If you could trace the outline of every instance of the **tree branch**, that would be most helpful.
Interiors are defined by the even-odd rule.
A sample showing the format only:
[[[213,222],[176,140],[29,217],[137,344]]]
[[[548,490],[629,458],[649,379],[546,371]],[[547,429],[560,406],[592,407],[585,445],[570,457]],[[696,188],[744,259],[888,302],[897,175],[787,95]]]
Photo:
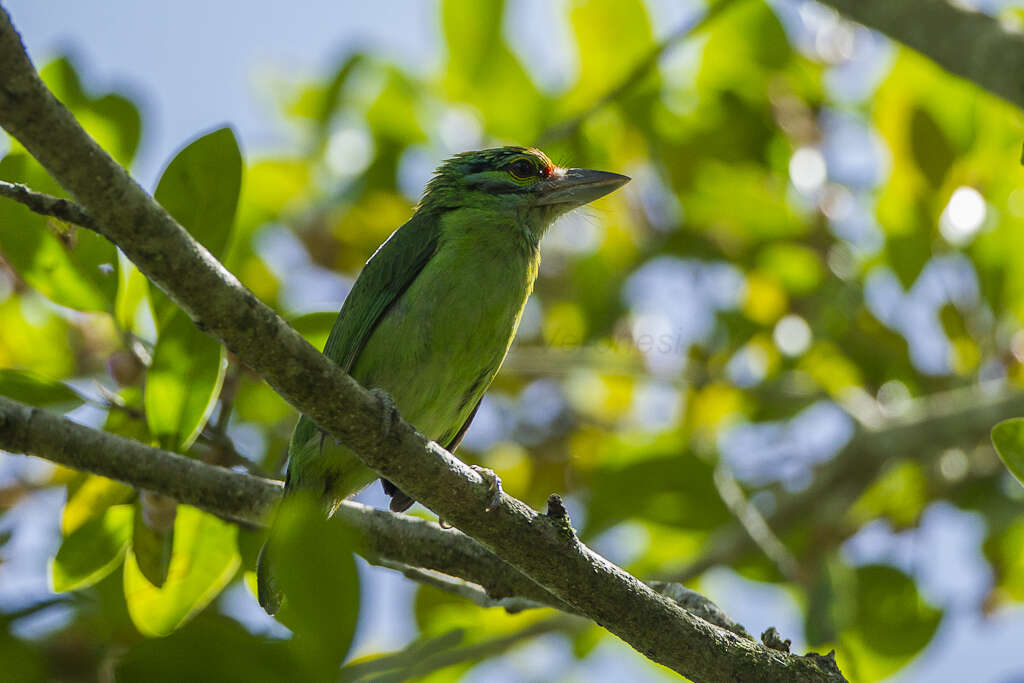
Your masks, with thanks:
[[[962,77],[1024,109],[1024,35],[1006,29],[997,19],[948,0],[818,0],[851,19],[881,32],[926,56],[951,73]]]
[[[34,212],[46,216],[53,217],[65,222],[74,224],[102,233],[96,223],[81,206],[71,201],[31,190],[24,185],[0,180],[0,195],[21,203]]]
[[[779,534],[803,522],[841,519],[847,510],[877,478],[885,465],[901,458],[924,459],[952,447],[986,440],[993,424],[999,421],[1024,414],[1024,394],[999,381],[941,393],[914,401],[901,416],[890,419],[875,429],[859,428],[845,447],[830,461],[819,469],[811,485],[800,493],[778,497],[779,504],[775,512],[767,516],[766,523]],[[680,572],[671,576],[674,581],[689,582],[713,566],[734,563],[746,557],[757,548],[748,532],[737,522],[718,532],[704,555]]]
[[[190,315],[199,327],[216,338],[298,410],[309,416],[325,431],[353,449],[365,463],[583,615],[604,626],[651,659],[693,679],[713,681],[755,680],[768,681],[843,680],[837,668],[814,658],[786,655],[743,639],[695,617],[580,543],[566,518],[549,518],[505,494],[496,508],[488,512],[489,482],[401,419],[386,420],[383,404],[316,350],[248,290],[197,242],[88,136],[67,109],[52,96],[32,66],[5,10],[0,15],[0,124],[27,149],[86,210],[137,267]]]
[[[145,445],[128,438],[89,428],[39,409],[0,396],[0,449],[41,457],[74,469],[87,471],[161,494],[230,519],[260,527],[282,494],[281,482],[233,471]],[[461,532],[412,516],[396,514],[345,500],[334,516],[356,532],[360,540],[358,551],[369,562],[404,573],[411,578],[453,591],[484,606],[498,606],[514,611],[536,607],[552,607],[573,614],[574,609]],[[735,623],[707,598],[677,584],[655,582],[652,588],[706,621],[741,636],[749,637],[743,627]]]

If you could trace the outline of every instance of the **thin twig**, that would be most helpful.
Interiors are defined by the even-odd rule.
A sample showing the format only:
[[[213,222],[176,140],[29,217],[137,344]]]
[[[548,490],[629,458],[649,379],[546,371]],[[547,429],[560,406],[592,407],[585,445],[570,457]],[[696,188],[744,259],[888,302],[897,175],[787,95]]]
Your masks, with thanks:
[[[727,466],[721,463],[713,471],[713,481],[723,502],[746,531],[750,538],[787,580],[798,584],[803,583],[803,573],[795,558],[775,534],[758,509],[748,501],[741,487]]]
[[[408,578],[418,582],[467,599],[481,607],[489,608],[494,607],[500,607],[511,613],[518,613],[530,609],[551,608],[551,605],[517,597],[497,598],[490,597],[484,589],[476,584],[437,572],[390,561],[380,561],[378,565],[401,573]]]
[[[404,650],[380,657],[347,665],[341,670],[340,681],[347,683],[372,680],[377,683],[408,680],[421,677],[444,668],[465,662],[477,661],[505,653],[519,643],[547,633],[563,630],[578,630],[586,623],[578,618],[559,616],[535,622],[513,633],[489,639],[459,648],[451,647],[460,641],[464,635],[462,631],[453,631],[440,637],[415,642]]]
[[[102,233],[98,224],[83,207],[72,201],[35,191],[22,184],[0,181],[0,195],[21,203],[33,212]]]

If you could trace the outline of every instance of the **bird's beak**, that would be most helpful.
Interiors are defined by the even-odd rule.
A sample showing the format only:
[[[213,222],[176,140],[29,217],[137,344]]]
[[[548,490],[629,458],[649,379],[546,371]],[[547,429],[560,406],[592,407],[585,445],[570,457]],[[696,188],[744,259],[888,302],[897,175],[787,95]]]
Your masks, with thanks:
[[[575,168],[557,170],[538,187],[541,193],[536,205],[566,205],[567,209],[578,207],[593,201],[615,190],[631,180],[628,176],[603,171]]]

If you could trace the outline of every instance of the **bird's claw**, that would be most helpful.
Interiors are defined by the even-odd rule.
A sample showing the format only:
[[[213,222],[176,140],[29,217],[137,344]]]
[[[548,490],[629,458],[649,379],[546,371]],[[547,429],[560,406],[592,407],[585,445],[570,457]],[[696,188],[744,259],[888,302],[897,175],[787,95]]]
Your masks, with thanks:
[[[501,479],[493,470],[475,465],[469,466],[479,474],[483,481],[488,484],[488,492],[492,495],[484,512],[490,512],[497,508],[501,501],[503,493]]]
[[[381,427],[381,434],[386,435],[390,433],[392,427],[395,423],[399,414],[398,408],[392,397],[385,391],[379,388],[373,388],[369,391],[376,399],[381,406],[382,410]]]

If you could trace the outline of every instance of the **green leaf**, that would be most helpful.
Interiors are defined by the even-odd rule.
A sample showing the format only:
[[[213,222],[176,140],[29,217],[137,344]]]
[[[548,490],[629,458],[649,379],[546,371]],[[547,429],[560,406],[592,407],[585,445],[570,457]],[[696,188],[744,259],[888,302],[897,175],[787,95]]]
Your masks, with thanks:
[[[109,311],[114,300],[117,283],[115,271],[117,261],[115,246],[91,231],[38,215],[16,202],[5,200],[0,203],[0,251],[8,262],[28,284],[55,303],[82,311]],[[0,160],[0,179],[25,184],[35,190],[58,195],[64,194],[35,161],[20,153],[13,153]]]
[[[151,496],[143,492],[135,503],[132,539],[132,551],[139,570],[150,583],[158,588],[163,586],[167,580],[173,550],[174,524],[177,508],[173,500],[158,496]]]
[[[798,215],[786,198],[785,184],[782,179],[769,173],[763,166],[751,163],[727,164],[716,161],[708,161],[698,170],[695,191],[684,200],[689,223],[709,233],[716,239],[732,241],[741,244],[749,242],[797,236],[806,233],[811,227],[807,220]]]
[[[41,68],[40,76],[54,94],[73,114],[86,131],[123,166],[129,166],[137,149],[141,135],[141,117],[137,108],[128,98],[116,93],[108,93],[93,97],[86,93],[73,64],[67,57],[61,57]]]
[[[80,480],[68,485],[68,498],[63,510],[61,525],[62,532],[66,537],[90,520],[102,515],[113,505],[127,501],[134,494],[134,490],[126,484],[94,474],[85,474]]]
[[[675,451],[669,442],[639,448],[620,441],[608,439],[607,451],[620,450],[615,457],[623,459],[598,466],[592,473],[590,495],[602,504],[591,506],[582,535],[590,537],[624,520],[640,519],[685,529],[712,529],[731,517],[714,486],[711,465],[683,449]]]
[[[956,157],[956,151],[945,132],[927,110],[919,106],[914,108],[910,123],[911,128],[910,135],[911,152],[916,163],[933,187],[939,188]]]
[[[588,105],[626,77],[639,61],[645,58],[655,46],[650,23],[642,0],[588,0],[573,4],[570,17],[580,60],[579,80],[567,98],[567,106],[571,108]]]
[[[820,257],[813,249],[793,243],[783,242],[774,242],[762,249],[757,257],[758,266],[776,278],[789,291],[798,295],[811,295],[822,280],[823,269]]]
[[[145,326],[145,313],[152,317],[152,311],[149,307],[149,292],[148,281],[138,268],[122,253],[118,250],[118,285],[115,306],[115,318],[119,328],[123,331],[131,332],[137,335],[148,331]]]
[[[226,368],[226,357],[223,349],[217,341],[198,330],[186,313],[178,310],[171,316],[162,329],[153,353],[152,364],[147,374],[144,398],[145,411],[150,431],[159,441],[162,447],[180,452],[186,452],[205,425],[219,394]]]
[[[122,561],[131,537],[134,512],[131,504],[111,506],[101,515],[87,521],[65,536],[50,566],[51,581],[54,592],[65,592],[91,586],[112,572]]]
[[[1024,484],[1024,418],[1011,418],[995,425],[991,431],[991,438],[994,448],[1006,467],[1019,483]]]
[[[898,670],[930,642],[937,629],[943,613],[922,601],[912,578],[895,568],[881,565],[870,565],[855,569],[855,586],[853,596],[853,623],[843,633],[841,641],[846,655],[858,659],[857,671],[864,680],[879,680]]]
[[[326,311],[318,311],[300,315],[290,319],[289,324],[294,328],[312,345],[318,349],[323,349],[332,328],[338,316],[338,312]]]
[[[176,154],[162,174],[154,195],[157,201],[198,241],[216,258],[222,258],[231,237],[242,179],[242,158],[235,136],[230,128],[221,128],[196,139]],[[162,325],[175,304],[161,291],[154,289],[152,296],[154,314],[158,325]]]
[[[63,382],[47,379],[33,373],[10,369],[0,369],[0,395],[38,407],[59,404],[81,402],[81,398],[77,392]]]
[[[706,93],[721,90],[735,91],[752,100],[767,99],[768,92],[764,84],[774,72],[785,68],[792,58],[792,49],[777,15],[768,5],[761,3],[742,3],[717,17],[708,28],[697,79],[698,92]]]
[[[453,99],[470,104],[483,115],[485,127],[496,136],[522,140],[533,139],[546,112],[543,99],[524,68],[502,38],[502,22],[505,5],[504,1],[480,2],[473,0],[446,0],[442,5],[442,23],[448,49],[448,57],[445,73],[445,87]]]
[[[116,679],[119,683],[179,683],[183,681],[216,681],[220,683],[258,683],[264,681],[297,681],[301,683],[310,680],[301,675],[302,665],[289,653],[287,644],[280,641],[272,641],[252,634],[236,622],[220,615],[204,615],[166,638],[145,640],[137,644],[117,660]]]
[[[15,637],[3,629],[0,633],[0,662],[4,662],[4,676],[6,680],[21,683],[33,683],[54,680],[50,669],[40,650],[30,642]]]
[[[353,551],[355,541],[350,531],[340,524],[325,518],[322,506],[309,496],[291,496],[282,506],[275,521],[270,558],[272,569],[286,598],[280,615],[281,621],[295,632],[294,648],[299,657],[325,678],[337,671],[349,648],[355,632],[359,610],[359,585]]]
[[[166,582],[159,588],[150,583],[140,570],[134,552],[129,552],[125,563],[124,576],[124,591],[130,617],[139,631],[145,635],[158,637],[169,634],[209,604],[231,580],[241,563],[236,544],[237,527],[210,514],[186,505],[179,505],[174,526],[173,550]]]

